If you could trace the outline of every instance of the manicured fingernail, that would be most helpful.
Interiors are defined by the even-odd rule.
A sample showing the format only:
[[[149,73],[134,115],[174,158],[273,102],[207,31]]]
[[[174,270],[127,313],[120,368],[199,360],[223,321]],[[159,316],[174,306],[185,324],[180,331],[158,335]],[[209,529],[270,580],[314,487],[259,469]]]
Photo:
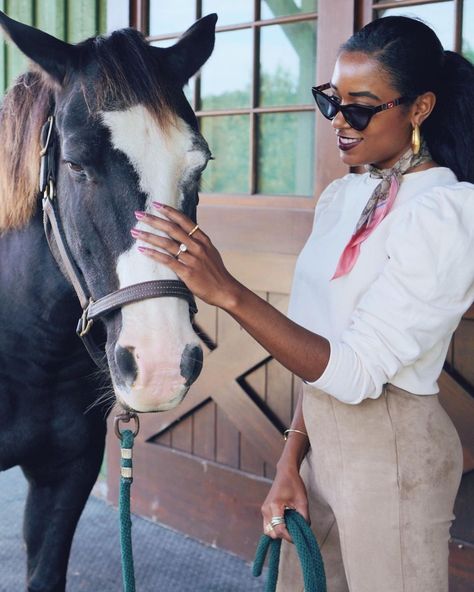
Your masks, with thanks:
[[[144,218],[146,214],[144,212],[140,211],[135,211],[134,213],[136,218],[140,220],[140,219]]]
[[[139,252],[140,251],[142,253],[146,252],[147,250],[147,248],[142,246],[138,246],[137,248]]]
[[[158,209],[162,208],[165,205],[159,202],[153,201],[155,202],[152,202],[154,207],[156,207]]]
[[[136,238],[140,236],[140,231],[134,228],[132,228],[130,232],[133,237]]]

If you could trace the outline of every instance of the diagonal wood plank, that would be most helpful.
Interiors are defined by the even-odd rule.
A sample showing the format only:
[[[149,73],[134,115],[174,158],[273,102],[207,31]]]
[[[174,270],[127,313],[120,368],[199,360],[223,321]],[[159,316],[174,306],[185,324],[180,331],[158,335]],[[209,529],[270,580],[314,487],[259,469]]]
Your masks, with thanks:
[[[221,343],[217,349],[207,354],[201,375],[184,401],[177,408],[158,415],[143,416],[139,439],[145,441],[167,429],[174,422],[211,397],[237,427],[257,448],[265,461],[275,464],[281,452],[282,439],[279,431],[235,380],[251,368],[268,358],[268,352],[243,330]],[[287,296],[275,299],[274,305],[284,311],[287,304]]]
[[[283,437],[279,431],[235,381],[226,383],[213,393],[213,398],[219,407],[223,410],[238,429],[254,446],[258,451],[263,460],[275,466],[281,454],[283,445]]]
[[[197,393],[195,390],[191,390],[181,404],[176,408],[160,413],[149,413],[140,415],[140,431],[136,440],[146,441],[153,437],[158,435],[168,429],[172,424],[191,412],[209,398],[209,394],[202,392]]]
[[[242,331],[236,338],[228,340],[214,350],[208,353],[205,358],[202,373],[182,403],[174,409],[158,414],[144,414],[140,416],[141,427],[138,439],[147,440],[166,429],[174,422],[192,410],[210,397],[226,382],[233,381],[244,373],[250,368],[262,362],[269,354],[246,333]],[[240,352],[239,356],[236,352]]]

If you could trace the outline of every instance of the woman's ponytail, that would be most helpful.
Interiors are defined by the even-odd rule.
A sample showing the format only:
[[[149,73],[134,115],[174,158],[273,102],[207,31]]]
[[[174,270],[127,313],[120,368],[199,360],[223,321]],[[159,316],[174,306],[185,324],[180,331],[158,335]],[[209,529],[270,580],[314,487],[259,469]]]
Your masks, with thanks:
[[[438,89],[436,93],[437,101],[434,110],[430,116],[424,123],[421,128],[433,158],[438,164],[449,167],[456,175],[460,181],[468,181],[474,184],[474,65],[457,53],[450,51],[445,51]]]

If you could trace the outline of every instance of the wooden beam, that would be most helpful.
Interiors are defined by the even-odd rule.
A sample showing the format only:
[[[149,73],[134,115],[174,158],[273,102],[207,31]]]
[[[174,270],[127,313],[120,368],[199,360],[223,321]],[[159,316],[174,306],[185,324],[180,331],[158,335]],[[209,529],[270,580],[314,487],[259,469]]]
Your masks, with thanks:
[[[226,340],[206,356],[202,373],[183,402],[178,407],[163,414],[146,414],[141,416],[141,427],[137,440],[145,441],[163,432],[175,422],[186,415],[209,398],[213,399],[230,420],[253,444],[265,461],[275,466],[281,453],[283,445],[282,435],[269,418],[264,415],[259,407],[236,381],[237,378],[264,361],[270,354],[242,329],[235,337]],[[283,297],[274,301],[276,308],[286,308],[287,297]]]
[[[144,35],[148,35],[149,19],[149,0],[130,0],[130,26],[138,30],[144,34]]]
[[[318,22],[317,51],[317,84],[323,84],[330,80],[340,45],[353,33],[354,23],[354,2],[347,2],[347,0],[332,0],[330,1],[320,2]],[[348,167],[340,160],[334,130],[330,122],[326,120],[318,113],[316,120],[316,169],[317,173],[316,184],[316,195],[320,195],[323,189],[333,180],[344,175],[348,172]]]

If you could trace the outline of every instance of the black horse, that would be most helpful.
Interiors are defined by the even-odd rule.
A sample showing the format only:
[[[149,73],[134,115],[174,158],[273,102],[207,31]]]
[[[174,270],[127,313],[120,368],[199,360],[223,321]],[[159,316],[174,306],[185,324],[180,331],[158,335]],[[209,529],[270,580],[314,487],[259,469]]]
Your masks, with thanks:
[[[192,26],[173,47],[162,49],[148,45],[141,34],[128,28],[72,46],[36,29],[13,21],[0,11],[0,24],[10,38],[33,62],[32,70],[19,78],[3,100],[0,119],[0,471],[20,464],[30,484],[23,525],[28,557],[27,590],[57,592],[65,590],[68,555],[76,525],[99,470],[104,448],[106,417],[114,393],[125,408],[140,411],[161,411],[179,404],[201,369],[202,353],[192,327],[186,299],[169,296],[130,303],[105,315],[102,331],[110,382],[104,398],[104,373],[98,372],[75,332],[77,318],[82,313],[77,296],[50,251],[44,232],[38,183],[41,145],[55,146],[46,156],[54,162],[54,185],[46,188],[57,207],[57,221],[72,262],[93,301],[129,285],[158,280],[177,280],[171,273],[138,253],[130,231],[137,223],[134,211],[152,210],[152,200],[169,203],[195,218],[199,177],[211,154],[198,130],[196,119],[181,88],[208,58],[213,50],[216,15],[209,15]]]

